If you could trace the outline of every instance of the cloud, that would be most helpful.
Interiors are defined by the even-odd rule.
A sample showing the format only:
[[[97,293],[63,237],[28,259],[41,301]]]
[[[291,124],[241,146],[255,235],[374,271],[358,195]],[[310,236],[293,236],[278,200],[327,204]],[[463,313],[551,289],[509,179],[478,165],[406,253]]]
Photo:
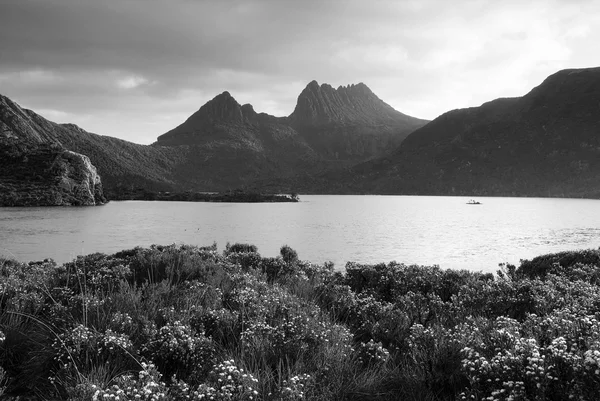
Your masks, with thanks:
[[[122,89],[133,89],[145,84],[149,82],[146,78],[140,76],[132,75],[133,76],[128,76],[120,79],[116,81],[117,86]]]
[[[180,122],[217,94],[227,89],[241,103],[252,103],[256,110],[278,115],[290,115],[300,90],[312,79],[338,86],[364,81],[378,96],[400,111],[423,118],[433,118],[449,109],[477,105],[497,97],[522,95],[560,68],[598,65],[598,57],[591,50],[600,38],[600,3],[590,0],[567,2],[560,0],[505,1],[477,0],[401,0],[343,1],[215,0],[2,0],[0,7],[0,91],[30,108],[60,110],[88,130],[148,143]]]

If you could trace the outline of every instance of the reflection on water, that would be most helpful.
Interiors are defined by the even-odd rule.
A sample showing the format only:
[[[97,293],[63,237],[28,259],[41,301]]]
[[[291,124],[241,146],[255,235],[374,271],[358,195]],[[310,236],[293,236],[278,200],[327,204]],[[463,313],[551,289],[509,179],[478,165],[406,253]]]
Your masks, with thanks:
[[[60,262],[71,260],[77,255],[95,252],[115,252],[123,249],[154,244],[188,243],[207,246],[216,241],[221,249],[229,242],[246,242],[256,244],[264,256],[275,256],[282,245],[287,244],[297,250],[301,258],[315,262],[334,261],[339,268],[347,261],[370,263],[395,261],[420,264],[438,264],[442,267],[494,271],[501,262],[518,263],[519,259],[529,258],[546,253],[572,249],[600,247],[600,202],[593,200],[523,198],[480,198],[482,206],[465,205],[468,198],[455,197],[377,196],[301,196],[301,203],[263,204],[187,203],[183,202],[112,202],[105,206],[86,208],[0,208],[0,253],[24,261],[50,257]]]

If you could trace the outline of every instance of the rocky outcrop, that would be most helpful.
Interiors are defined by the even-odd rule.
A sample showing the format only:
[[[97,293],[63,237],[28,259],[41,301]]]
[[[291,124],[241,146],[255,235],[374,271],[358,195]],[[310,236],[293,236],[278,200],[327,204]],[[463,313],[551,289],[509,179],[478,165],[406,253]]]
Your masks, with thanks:
[[[96,169],[92,164],[87,156],[67,150],[60,155],[64,168],[61,175],[57,177],[57,186],[66,191],[73,194],[82,205],[95,205],[107,203],[103,193],[101,179]]]
[[[104,195],[100,177],[87,156],[64,149],[57,144],[23,144],[2,138],[0,142],[0,206],[86,206],[101,205],[107,202]]]

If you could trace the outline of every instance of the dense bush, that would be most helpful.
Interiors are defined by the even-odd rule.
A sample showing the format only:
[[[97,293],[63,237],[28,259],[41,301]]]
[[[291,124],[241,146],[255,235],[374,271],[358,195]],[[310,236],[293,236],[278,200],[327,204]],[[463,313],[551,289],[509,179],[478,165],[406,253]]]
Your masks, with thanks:
[[[0,258],[0,393],[39,395],[49,398],[79,400],[122,399],[161,400],[328,400],[332,399],[487,400],[595,400],[600,392],[600,299],[598,254],[595,250],[548,255],[523,262],[519,267],[507,266],[497,275],[396,264],[367,265],[348,263],[345,272],[334,272],[330,265],[319,266],[303,262],[288,245],[281,248],[280,257],[263,258],[251,244],[233,244],[220,255],[216,247],[158,246],[128,250],[111,255],[91,254],[60,266],[50,260],[26,264]]]

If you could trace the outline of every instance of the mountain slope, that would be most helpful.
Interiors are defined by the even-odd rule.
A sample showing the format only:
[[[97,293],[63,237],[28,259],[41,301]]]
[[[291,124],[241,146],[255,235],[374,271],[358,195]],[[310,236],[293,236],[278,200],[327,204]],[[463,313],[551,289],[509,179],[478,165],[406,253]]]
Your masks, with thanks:
[[[495,100],[473,108],[450,111],[409,135],[396,151],[385,157],[359,165],[348,171],[326,176],[310,186],[324,186],[323,181],[340,181],[339,189],[345,188],[355,192],[408,194],[445,194],[539,196],[600,196],[600,68],[584,69],[559,71],[523,97]]]
[[[98,205],[106,202],[100,177],[95,167],[87,156],[67,150],[56,141],[51,133],[36,126],[30,121],[30,112],[22,109],[8,98],[0,96],[0,206],[53,206],[76,205]]]
[[[182,159],[181,154],[173,149],[157,148],[136,144],[115,138],[93,134],[82,129],[73,124],[59,124],[49,121],[30,110],[24,109],[7,97],[0,95],[0,133],[5,137],[21,143],[35,146],[54,144],[66,149],[88,156],[102,178],[105,188],[111,190],[121,185],[126,186],[139,186],[151,188],[171,188],[175,183],[172,177],[172,170],[177,162]]]

